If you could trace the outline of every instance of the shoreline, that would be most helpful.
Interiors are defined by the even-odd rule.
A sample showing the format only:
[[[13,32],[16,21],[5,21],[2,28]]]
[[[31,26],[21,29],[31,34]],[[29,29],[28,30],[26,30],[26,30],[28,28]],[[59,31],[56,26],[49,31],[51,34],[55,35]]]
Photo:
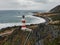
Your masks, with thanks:
[[[23,24],[21,23],[1,23],[0,26],[0,30],[8,27],[20,26]],[[32,25],[43,23],[47,22],[46,21],[44,18],[35,16],[34,15],[30,17],[34,18],[39,19],[33,23],[26,23],[26,25],[30,25],[34,24]],[[43,21],[42,22],[42,20],[43,20]]]

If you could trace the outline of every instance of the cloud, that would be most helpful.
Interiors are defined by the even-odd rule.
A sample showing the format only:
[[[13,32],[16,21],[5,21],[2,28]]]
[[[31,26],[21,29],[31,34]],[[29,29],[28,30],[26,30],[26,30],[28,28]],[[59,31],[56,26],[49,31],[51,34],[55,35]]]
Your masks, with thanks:
[[[53,2],[58,3],[60,2],[60,0],[49,0],[49,2]]]
[[[9,10],[13,9],[14,10],[18,9],[23,10],[48,10],[58,5],[60,5],[60,1],[58,0],[0,0],[0,10],[4,10],[8,9]]]
[[[32,0],[39,3],[46,3],[48,1],[46,0]]]

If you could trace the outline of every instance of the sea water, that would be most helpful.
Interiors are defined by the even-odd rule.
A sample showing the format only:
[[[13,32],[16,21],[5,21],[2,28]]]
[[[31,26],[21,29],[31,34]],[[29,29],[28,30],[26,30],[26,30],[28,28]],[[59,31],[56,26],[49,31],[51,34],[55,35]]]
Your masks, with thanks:
[[[35,15],[31,12],[45,12],[43,11],[38,10],[40,11],[38,11],[34,10],[36,11],[32,10],[0,10],[0,29],[3,28],[14,26],[16,25],[17,26],[22,25],[21,19],[22,21],[22,16],[25,15],[26,23],[28,25],[32,24],[36,24],[45,22],[46,21],[42,18],[39,18],[32,15]]]

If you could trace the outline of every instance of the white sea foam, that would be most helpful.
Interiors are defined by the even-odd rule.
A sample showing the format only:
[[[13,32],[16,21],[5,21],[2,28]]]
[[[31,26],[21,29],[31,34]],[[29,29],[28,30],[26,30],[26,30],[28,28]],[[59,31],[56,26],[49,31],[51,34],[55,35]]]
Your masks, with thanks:
[[[35,24],[43,23],[47,21],[46,20],[42,18],[33,16],[26,16],[24,17],[35,18],[30,22],[32,23],[26,23],[26,25]],[[23,24],[20,22],[18,23],[0,23],[0,29],[8,27],[17,26],[21,26]],[[17,17],[23,17],[21,16],[14,16]]]
[[[0,29],[8,27],[17,26],[21,26],[23,24],[21,23],[0,23]],[[26,23],[26,25],[30,25],[30,23]]]

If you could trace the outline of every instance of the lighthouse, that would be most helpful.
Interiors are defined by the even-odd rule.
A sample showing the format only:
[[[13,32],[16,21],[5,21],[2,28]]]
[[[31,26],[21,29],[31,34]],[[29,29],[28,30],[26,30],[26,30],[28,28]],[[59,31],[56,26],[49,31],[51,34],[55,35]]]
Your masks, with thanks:
[[[21,30],[26,30],[26,22],[24,14],[22,17],[22,23]]]

